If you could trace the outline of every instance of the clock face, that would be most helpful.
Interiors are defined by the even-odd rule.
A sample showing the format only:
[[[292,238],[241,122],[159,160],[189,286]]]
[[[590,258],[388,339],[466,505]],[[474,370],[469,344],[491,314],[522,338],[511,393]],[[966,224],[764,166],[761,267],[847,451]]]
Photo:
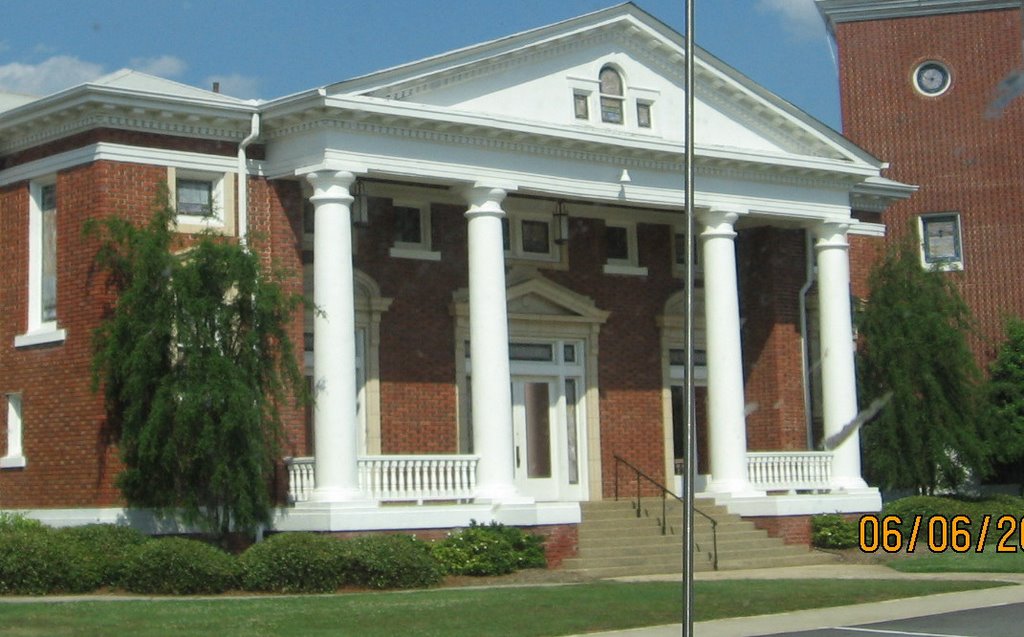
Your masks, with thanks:
[[[937,62],[927,62],[920,65],[917,69],[914,75],[915,84],[918,90],[924,94],[932,96],[941,94],[949,87],[950,81],[950,74],[948,69],[943,65]]]

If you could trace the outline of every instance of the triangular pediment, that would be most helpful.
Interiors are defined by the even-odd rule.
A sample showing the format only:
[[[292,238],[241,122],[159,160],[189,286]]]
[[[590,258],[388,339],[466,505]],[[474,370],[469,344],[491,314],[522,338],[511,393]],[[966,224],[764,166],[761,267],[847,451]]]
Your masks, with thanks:
[[[506,278],[506,301],[507,313],[510,320],[540,320],[565,321],[581,323],[604,323],[609,316],[609,312],[599,309],[591,298],[575,292],[548,279],[532,268],[513,268]],[[468,308],[469,298],[468,289],[460,289],[453,294],[454,313],[468,316]]]
[[[488,116],[507,121],[597,133],[630,141],[683,142],[685,49],[682,36],[633,4],[628,3],[580,17],[343,82],[327,87],[328,94],[372,97]],[[791,155],[863,161],[872,159],[843,137],[701,49],[695,59],[697,71],[695,97],[696,145],[747,154]],[[625,86],[622,124],[602,122],[598,76],[606,65],[621,71]],[[637,103],[650,104],[652,126],[638,125]],[[587,95],[588,117],[580,118],[574,108],[575,95]]]

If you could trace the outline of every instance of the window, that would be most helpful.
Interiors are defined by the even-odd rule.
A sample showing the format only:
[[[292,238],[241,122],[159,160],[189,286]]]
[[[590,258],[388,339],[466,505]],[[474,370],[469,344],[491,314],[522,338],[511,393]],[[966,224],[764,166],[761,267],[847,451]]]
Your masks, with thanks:
[[[560,252],[554,241],[552,218],[548,216],[521,215],[508,212],[502,220],[503,244],[508,258],[550,261],[560,261]]]
[[[17,468],[24,467],[26,463],[22,448],[22,406],[20,394],[7,394],[7,416],[6,420],[7,438],[6,454],[0,458],[0,468]]]
[[[576,119],[589,120],[589,94],[577,91],[573,93],[574,107],[574,115]]]
[[[648,273],[647,268],[638,266],[638,248],[635,224],[607,222],[604,237],[605,241],[606,263],[603,268],[604,273],[609,274],[632,275],[644,276]]]
[[[651,128],[651,103],[647,102],[637,101],[637,126],[641,128]]]
[[[231,235],[235,233],[235,181],[233,173],[218,173],[175,168],[171,166],[168,170],[168,184],[174,185],[171,189],[171,204],[177,213],[177,230],[185,233],[196,232],[211,229]]]
[[[923,267],[945,271],[963,269],[963,260],[961,240],[960,220],[958,213],[942,213],[923,216],[919,218]]]
[[[393,204],[393,246],[388,253],[393,257],[439,261],[441,256],[439,252],[431,251],[431,213],[430,204],[406,202],[395,200]]]
[[[21,347],[63,341],[66,333],[58,327],[57,316],[58,246],[57,242],[58,208],[58,194],[55,179],[29,183],[28,292],[27,328],[25,333],[15,337],[14,346]]]
[[[213,204],[213,182],[209,180],[185,179],[178,179],[176,185],[176,191],[177,213],[183,215],[191,215],[201,217],[211,217],[214,213]]]
[[[602,121],[608,123],[623,124],[623,84],[621,76],[615,69],[606,66],[599,72],[601,115]]]

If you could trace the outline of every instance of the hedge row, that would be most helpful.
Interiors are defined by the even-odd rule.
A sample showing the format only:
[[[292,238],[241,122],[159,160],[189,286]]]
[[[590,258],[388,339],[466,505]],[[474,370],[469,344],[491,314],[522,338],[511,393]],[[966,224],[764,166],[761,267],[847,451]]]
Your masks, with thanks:
[[[1014,544],[1021,541],[1020,533],[1024,532],[1024,498],[1007,495],[997,495],[984,498],[970,498],[927,496],[911,496],[886,503],[878,517],[895,538],[911,538],[914,525],[918,524],[918,539],[926,541],[931,518],[942,518],[935,523],[938,541],[951,537],[951,529],[947,528],[956,516],[965,516],[966,520],[957,527],[969,531],[973,542],[978,542],[986,516],[989,520],[986,535],[986,543],[993,543],[1005,538]],[[821,548],[848,548],[858,545],[860,531],[859,522],[847,520],[837,514],[814,516],[811,521],[812,545]],[[881,534],[884,529],[868,529],[872,533]],[[1009,516],[1014,521],[1006,520],[999,526],[1000,519]],[[895,523],[894,517],[899,519],[900,523]]]
[[[487,575],[508,573],[518,568],[545,567],[542,539],[512,527],[473,525],[432,544],[407,535],[376,535],[347,540],[311,533],[288,533],[273,535],[236,557],[198,540],[179,538],[152,539],[129,528],[110,525],[93,525],[56,530],[35,522],[0,514],[0,594],[83,593],[110,586],[142,594],[215,594],[235,589],[283,593],[328,593],[344,587],[384,588],[411,588],[435,585],[447,574]]]

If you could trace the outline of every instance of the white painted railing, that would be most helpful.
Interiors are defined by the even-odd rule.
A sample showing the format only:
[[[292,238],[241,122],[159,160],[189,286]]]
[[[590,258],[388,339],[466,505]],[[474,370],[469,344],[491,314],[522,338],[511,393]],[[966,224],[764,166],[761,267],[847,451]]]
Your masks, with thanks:
[[[413,501],[420,503],[429,500],[471,500],[475,489],[478,457],[465,455],[397,455],[393,456],[371,456],[358,458],[358,476],[360,489],[370,499],[382,501]],[[284,459],[289,475],[289,501],[300,502],[308,500],[315,486],[314,477],[314,459],[310,457]]]
[[[748,481],[754,489],[768,491],[826,490],[830,488],[832,469],[832,452],[803,451],[785,452],[747,452]]]

